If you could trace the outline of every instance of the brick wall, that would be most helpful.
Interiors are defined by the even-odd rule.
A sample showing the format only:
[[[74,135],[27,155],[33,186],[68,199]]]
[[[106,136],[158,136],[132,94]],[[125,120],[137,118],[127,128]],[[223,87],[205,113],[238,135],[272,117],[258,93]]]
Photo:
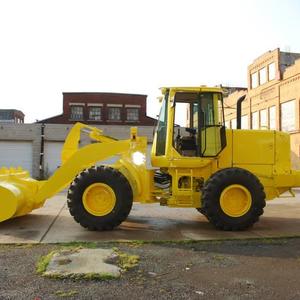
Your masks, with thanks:
[[[255,60],[248,68],[248,92],[244,92],[247,96],[242,105],[242,115],[248,115],[248,127],[249,129],[253,128],[252,119],[252,114],[258,111],[258,119],[259,117],[260,111],[267,109],[268,113],[267,118],[267,122],[270,122],[269,107],[276,106],[276,130],[281,130],[281,107],[282,103],[292,100],[295,100],[295,129],[291,133],[291,138],[292,164],[294,168],[300,168],[300,103],[300,54],[294,53],[288,54],[284,52],[280,52],[280,49],[275,49],[264,54]],[[251,88],[251,75],[253,72],[257,72],[264,67],[268,66],[271,62],[275,62],[276,68],[276,74],[275,78],[255,88]],[[240,92],[234,92],[224,99],[225,105],[225,115],[226,125],[236,119],[236,105],[238,98],[243,94]],[[281,68],[284,62],[286,68]],[[286,64],[291,64],[293,65],[286,66]],[[286,61],[288,57],[290,60]]]
[[[141,126],[139,125],[153,126],[156,124],[156,120],[147,116],[146,113],[146,95],[127,94],[107,93],[63,93],[63,115],[55,116],[38,122],[40,123],[67,124],[76,122],[70,119],[71,109],[72,104],[76,103],[80,103],[83,108],[83,122],[87,124],[116,125],[121,125],[125,124],[128,125]],[[121,105],[121,121],[112,121],[108,120],[108,105]],[[89,112],[89,106],[93,104],[101,104],[101,121],[91,121],[88,116]],[[133,105],[137,107],[139,106],[139,121],[130,121],[126,120],[126,105]]]

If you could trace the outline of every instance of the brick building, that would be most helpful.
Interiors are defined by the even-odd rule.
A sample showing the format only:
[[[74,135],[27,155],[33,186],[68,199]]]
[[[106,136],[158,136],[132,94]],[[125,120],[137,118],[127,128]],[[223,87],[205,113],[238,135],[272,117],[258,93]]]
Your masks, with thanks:
[[[8,123],[23,124],[24,122],[24,118],[25,116],[23,112],[19,110],[13,109],[0,109],[0,123]]]
[[[148,154],[150,151],[154,127],[156,120],[146,116],[146,95],[98,93],[63,93],[63,112],[61,115],[52,117],[33,124],[1,124],[0,129],[0,168],[3,166],[20,166],[29,171],[32,176],[36,178],[43,176],[51,175],[61,164],[61,151],[67,135],[71,129],[73,123],[80,121],[102,129],[105,135],[111,136],[120,139],[128,139],[130,136],[130,126],[138,126],[138,135],[148,137]],[[80,141],[80,147],[90,142],[89,136],[83,132]],[[113,163],[116,158],[110,158],[104,163]]]
[[[37,122],[40,123],[65,124],[71,124],[79,121],[87,124],[102,125],[131,125],[136,126],[140,125],[145,126],[153,126],[156,124],[156,120],[147,116],[146,113],[146,95],[110,93],[63,93],[63,113],[60,115],[51,117]]]
[[[243,101],[241,127],[243,129],[271,129],[289,132],[291,136],[291,144],[293,167],[300,167],[299,159],[300,155],[300,108],[299,104],[300,100],[300,53],[283,52],[278,48],[272,51],[269,51],[254,60],[252,64],[248,66],[248,89],[236,91],[224,99],[225,107],[225,119],[227,128],[236,128],[236,104],[239,97],[246,94],[246,99]]]

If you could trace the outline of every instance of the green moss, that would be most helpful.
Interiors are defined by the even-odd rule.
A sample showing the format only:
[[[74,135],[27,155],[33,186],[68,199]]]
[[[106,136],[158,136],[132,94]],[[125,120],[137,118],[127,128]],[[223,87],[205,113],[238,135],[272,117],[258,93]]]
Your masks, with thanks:
[[[69,242],[67,243],[59,243],[55,244],[65,248],[75,248],[73,247],[80,248],[85,248],[94,249],[99,247],[99,243],[95,242]]]
[[[43,274],[46,270],[50,261],[52,258],[56,253],[56,251],[51,251],[50,253],[44,256],[40,257],[39,261],[37,263],[36,268],[36,272],[39,274]]]
[[[78,293],[77,291],[73,290],[67,291],[63,291],[59,290],[55,292],[55,295],[63,298],[67,297],[71,297],[77,295]]]
[[[111,274],[101,273],[95,273],[77,274],[70,274],[66,275],[62,274],[58,274],[52,273],[54,274],[46,274],[42,275],[44,276],[51,279],[71,279],[76,281],[77,280],[96,280],[100,281],[116,279],[119,277],[113,276]]]
[[[226,257],[222,255],[215,255],[214,254],[213,259],[217,261],[222,261],[226,260]]]
[[[113,249],[117,256],[118,262],[119,267],[124,271],[126,271],[138,265],[139,259],[140,259],[138,255],[130,255],[119,250],[118,248],[114,247]]]
[[[109,280],[119,278],[115,276],[110,275],[112,274],[100,273],[89,273],[87,274],[83,274],[81,277],[80,275],[80,279],[95,280]]]

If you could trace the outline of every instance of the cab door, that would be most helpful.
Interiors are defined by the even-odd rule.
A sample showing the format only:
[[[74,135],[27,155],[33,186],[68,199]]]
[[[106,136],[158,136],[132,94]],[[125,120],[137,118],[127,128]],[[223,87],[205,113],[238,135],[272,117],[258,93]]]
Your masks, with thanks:
[[[177,152],[183,156],[209,157],[213,157],[218,155],[226,145],[226,138],[224,122],[224,113],[221,93],[203,92],[201,93],[177,93],[175,99],[174,136],[174,146]],[[182,117],[186,115],[185,119]]]

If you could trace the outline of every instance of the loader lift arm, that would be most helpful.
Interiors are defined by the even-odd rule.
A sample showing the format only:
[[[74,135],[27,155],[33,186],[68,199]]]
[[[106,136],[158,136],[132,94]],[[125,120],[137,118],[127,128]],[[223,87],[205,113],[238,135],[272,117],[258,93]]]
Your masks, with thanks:
[[[3,195],[0,199],[0,222],[11,218],[27,214],[33,210],[42,206],[46,200],[68,186],[77,175],[84,170],[94,165],[98,162],[119,154],[129,151],[136,138],[136,128],[131,128],[131,139],[119,141],[113,138],[103,135],[103,130],[80,123],[76,123],[68,135],[62,150],[62,166],[56,170],[52,176],[48,180],[40,181],[35,180],[29,177],[29,173],[20,169],[2,169],[0,173],[0,195]],[[98,141],[93,143],[80,148],[78,147],[82,130],[87,132],[92,140]]]
[[[113,142],[118,140],[115,138],[103,135],[103,131],[102,130],[95,127],[89,126],[85,124],[78,122],[73,126],[66,139],[64,145],[62,149],[61,160],[62,158],[62,164],[64,164],[74,153],[78,151],[81,134],[81,132],[83,132],[88,133],[90,138],[95,141],[103,143],[108,143]]]

